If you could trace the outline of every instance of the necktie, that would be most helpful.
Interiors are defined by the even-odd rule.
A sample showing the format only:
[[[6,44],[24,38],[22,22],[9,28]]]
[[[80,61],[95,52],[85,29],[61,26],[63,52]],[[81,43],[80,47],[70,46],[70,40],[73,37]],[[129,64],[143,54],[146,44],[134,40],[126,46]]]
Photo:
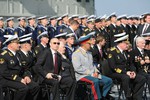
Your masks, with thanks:
[[[99,49],[99,51],[102,58],[103,56],[102,49]]]
[[[125,59],[127,59],[127,58],[124,51],[122,53]]]
[[[144,55],[144,50],[141,50],[141,53],[143,57]]]
[[[29,54],[27,52],[26,56],[29,57]]]
[[[57,60],[58,62],[57,53],[54,54],[54,60],[55,58],[54,63],[54,74],[58,74],[58,64]]]

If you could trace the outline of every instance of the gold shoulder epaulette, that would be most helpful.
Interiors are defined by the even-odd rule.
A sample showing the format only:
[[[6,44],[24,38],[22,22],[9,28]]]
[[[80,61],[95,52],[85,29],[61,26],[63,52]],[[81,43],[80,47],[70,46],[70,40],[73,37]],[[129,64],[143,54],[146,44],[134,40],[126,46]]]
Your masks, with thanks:
[[[113,51],[117,48],[113,47],[109,49],[111,50],[109,51]]]
[[[5,55],[7,52],[5,49],[1,54],[1,55]]]
[[[85,32],[89,30],[87,27],[84,31],[85,31]]]
[[[74,52],[80,52],[80,50],[78,49]]]

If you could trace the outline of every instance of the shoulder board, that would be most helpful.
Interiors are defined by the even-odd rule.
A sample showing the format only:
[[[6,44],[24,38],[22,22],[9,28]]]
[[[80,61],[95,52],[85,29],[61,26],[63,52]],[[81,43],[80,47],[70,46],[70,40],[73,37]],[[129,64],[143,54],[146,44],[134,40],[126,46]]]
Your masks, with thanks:
[[[87,28],[83,31],[88,31],[90,29]]]
[[[117,48],[113,47],[109,50],[112,51],[113,51]]]
[[[1,55],[5,55],[7,52],[5,49],[1,54]]]
[[[78,49],[74,52],[80,52],[80,50]]]

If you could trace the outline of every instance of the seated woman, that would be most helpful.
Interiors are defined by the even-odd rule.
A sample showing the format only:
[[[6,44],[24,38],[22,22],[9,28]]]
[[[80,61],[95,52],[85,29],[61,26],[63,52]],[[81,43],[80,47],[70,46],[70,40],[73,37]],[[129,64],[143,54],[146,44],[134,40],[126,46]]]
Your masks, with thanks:
[[[76,85],[76,83],[74,71],[72,64],[69,60],[69,58],[68,60],[64,54],[65,52],[65,46],[63,42],[60,42],[59,48],[58,51],[61,55],[62,57],[62,67],[61,74],[60,74],[62,78],[60,82],[60,87],[63,88],[67,89],[66,94],[66,100],[74,100]]]

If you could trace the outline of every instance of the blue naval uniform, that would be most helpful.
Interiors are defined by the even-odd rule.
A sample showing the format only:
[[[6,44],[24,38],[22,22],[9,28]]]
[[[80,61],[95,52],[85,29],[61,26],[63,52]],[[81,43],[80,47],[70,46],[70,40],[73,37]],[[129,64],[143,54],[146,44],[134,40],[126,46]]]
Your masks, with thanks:
[[[3,28],[0,28],[0,40],[3,44],[4,40],[4,34],[5,32]]]
[[[28,25],[25,27],[25,34],[33,33],[32,34],[32,38],[35,42],[36,40],[36,36],[35,27]]]
[[[56,35],[57,35],[56,29],[57,28],[51,25],[49,26],[48,27],[48,34],[50,39],[54,37]]]
[[[62,31],[67,28],[69,27],[65,24],[61,24],[63,25],[57,26],[57,30],[56,28],[57,32],[56,31],[57,35],[64,32]]]
[[[65,46],[66,50],[65,54],[67,58],[71,61],[72,61],[72,55],[75,50],[75,48],[74,47],[70,48],[67,44]]]
[[[14,30],[16,29],[9,27],[8,26],[5,30],[5,35],[14,35]]]
[[[22,36],[25,35],[25,28],[24,28],[20,26],[19,26],[15,29],[14,34],[17,34],[19,38],[20,37]]]
[[[37,36],[41,34],[42,32],[47,31],[47,27],[44,26],[40,24],[36,27],[36,39],[37,37]],[[41,43],[40,42],[39,38],[37,41],[37,44]]]

